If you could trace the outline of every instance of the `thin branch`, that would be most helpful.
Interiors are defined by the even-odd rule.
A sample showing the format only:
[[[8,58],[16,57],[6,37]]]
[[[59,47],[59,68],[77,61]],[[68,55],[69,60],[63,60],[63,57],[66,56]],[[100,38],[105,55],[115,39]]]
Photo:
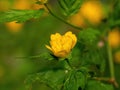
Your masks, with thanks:
[[[114,80],[112,78],[100,77],[93,77],[92,79],[99,81],[107,82],[113,84],[117,89],[119,87],[118,83]]]
[[[110,72],[110,78],[112,79],[110,79],[113,84],[117,87],[119,87],[118,83],[116,82],[115,75],[114,66],[112,53],[112,49],[108,41],[107,43],[108,55],[109,64]]]
[[[82,28],[75,26],[69,23],[60,17],[54,14],[50,9],[47,4],[44,4],[47,9],[51,15],[64,23],[76,29],[81,30],[82,30]]]
[[[72,70],[73,68],[73,67],[70,63],[68,59],[65,59],[68,65]]]

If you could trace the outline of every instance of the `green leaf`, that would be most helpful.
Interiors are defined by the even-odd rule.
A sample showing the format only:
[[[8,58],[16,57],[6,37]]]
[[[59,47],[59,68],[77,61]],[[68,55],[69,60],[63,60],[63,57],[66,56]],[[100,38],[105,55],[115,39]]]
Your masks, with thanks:
[[[87,81],[87,77],[86,76],[88,75],[86,75],[79,71],[79,72],[76,73],[75,77],[77,81],[77,89],[75,90],[81,90],[79,89],[83,90],[85,87]]]
[[[67,73],[65,73],[65,70],[55,70],[57,71],[53,70],[48,70],[50,71],[45,71],[32,75],[31,75],[25,80],[26,86],[28,89],[29,89],[32,84],[33,83],[37,82],[35,81],[43,83],[47,85],[53,89],[54,90],[60,90],[61,86],[62,87],[64,79]]]
[[[87,45],[95,45],[95,44],[97,41],[100,34],[99,30],[91,29],[93,28],[88,28],[88,29],[81,31],[80,32],[78,36],[79,41],[82,42]]]
[[[91,80],[89,80],[86,86],[85,90],[114,90],[113,86],[110,84],[106,84],[99,81]]]
[[[80,58],[81,57],[80,61],[81,59],[81,66],[85,66],[89,68],[89,70],[95,73],[97,74],[95,75],[99,75],[97,76],[101,75],[101,72],[102,74],[105,70],[106,63],[106,59],[105,56],[106,58],[105,54],[106,56],[104,49],[104,48],[99,49],[91,50],[91,47],[90,49],[82,54],[81,54]]]
[[[59,4],[65,15],[66,16],[70,16],[76,13],[76,11],[77,13],[82,3],[82,0],[58,0]]]
[[[76,90],[77,88],[77,84],[76,86],[77,83],[74,77],[75,73],[74,71],[70,71],[66,79],[65,78],[65,82],[64,85],[63,90]]]
[[[45,9],[35,10],[18,10],[14,9],[12,10],[7,11],[3,12],[0,12],[0,23],[9,22],[13,21],[20,22],[24,22],[30,19],[31,19],[35,18],[34,19],[38,18],[43,14],[44,10]]]
[[[86,76],[85,78],[86,74],[85,76],[82,72],[79,71],[74,70],[70,71],[64,83],[64,86],[62,90],[75,90],[84,89],[86,81]]]
[[[115,0],[114,2],[112,1],[113,6],[114,4],[113,9],[114,9],[110,16],[108,20],[109,20],[109,25],[111,28],[120,26],[120,18],[119,14],[120,10],[120,0]]]

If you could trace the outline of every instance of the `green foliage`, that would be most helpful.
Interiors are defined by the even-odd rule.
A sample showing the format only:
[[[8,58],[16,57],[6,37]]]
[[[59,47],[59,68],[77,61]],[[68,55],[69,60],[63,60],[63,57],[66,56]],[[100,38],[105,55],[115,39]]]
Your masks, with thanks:
[[[102,71],[102,74],[105,70],[105,65],[106,61],[105,56],[105,52],[103,50],[97,49],[99,50],[88,50],[88,51],[83,53],[80,57],[81,57],[81,65],[85,66],[83,65],[87,66],[88,64],[90,66],[89,69],[94,72],[98,74],[99,76]]]
[[[64,30],[65,28],[60,25],[58,21],[50,19],[52,17],[48,17],[48,19],[42,19],[42,20],[35,23],[35,22],[30,21],[24,24],[28,25],[21,33],[14,35],[11,34],[9,35],[6,34],[6,37],[1,30],[2,34],[1,33],[0,37],[2,41],[0,45],[1,49],[1,54],[2,58],[6,57],[5,58],[9,60],[9,61],[3,59],[3,63],[5,62],[7,66],[8,64],[7,62],[11,62],[11,66],[8,66],[8,68],[10,67],[14,68],[15,66],[15,71],[13,70],[12,71],[13,78],[11,80],[17,75],[14,75],[16,70],[16,72],[22,73],[22,71],[28,73],[27,70],[31,70],[28,72],[33,72],[33,74],[29,76],[28,77],[25,81],[28,90],[37,82],[41,83],[46,85],[53,90],[114,90],[114,88],[109,82],[108,78],[102,81],[101,77],[106,78],[104,77],[106,74],[105,69],[107,59],[109,58],[106,54],[106,48],[104,44],[101,48],[97,45],[100,40],[100,35],[104,37],[102,39],[106,38],[107,30],[111,27],[120,26],[120,19],[119,15],[120,7],[120,0],[115,0],[119,2],[114,3],[116,4],[115,9],[111,15],[110,15],[109,19],[106,24],[104,23],[103,22],[104,26],[99,26],[101,27],[103,31],[102,32],[94,28],[88,28],[79,32],[77,45],[72,49],[69,57],[61,58],[59,58],[54,56],[53,53],[49,52],[44,53],[45,45],[43,44],[47,43],[48,33],[50,34],[53,33],[52,30]],[[0,23],[15,21],[18,22],[24,22],[30,19],[36,19],[40,17],[43,13],[44,11],[45,10],[42,9],[38,10],[11,10],[3,12],[0,12]],[[66,16],[70,16],[76,13],[79,9],[83,0],[58,0],[60,6],[64,13],[61,13]],[[23,69],[26,68],[28,63],[20,65],[22,61],[16,63],[16,61],[15,60],[11,61],[10,60],[16,55],[20,54],[18,53],[22,54],[21,56],[25,57],[32,62],[32,66],[30,62],[30,68],[26,70]],[[55,15],[53,11],[51,14],[52,9],[49,9],[49,7],[47,7],[48,10],[51,15],[62,21],[67,24],[72,26],[71,24],[67,23],[63,20],[65,19],[60,19],[59,16]],[[37,0],[37,4],[45,4],[47,3],[41,0]],[[33,61],[37,61],[39,65],[33,66]],[[119,72],[119,66],[114,68],[118,70],[117,72]],[[10,90],[8,87],[4,86],[3,90],[7,90],[4,88],[8,88],[8,90]],[[39,52],[43,54],[41,54],[37,56],[33,56],[39,53]],[[17,68],[21,65],[22,70]],[[116,74],[116,75],[119,79],[120,74]],[[13,85],[9,81],[10,86]],[[6,56],[3,54],[7,52]],[[108,67],[107,68],[107,72],[109,72]],[[11,50],[13,55],[12,57],[11,54]],[[33,24],[34,22],[34,26],[30,26]],[[50,32],[46,31],[50,29]],[[14,43],[15,40],[18,43]],[[34,72],[39,72],[35,74],[34,73]],[[104,2],[108,2],[103,0],[102,0]],[[36,68],[37,66],[37,70],[35,70]],[[109,74],[106,76],[110,76]],[[8,76],[9,79],[9,75],[5,75]],[[97,78],[99,79],[95,79],[95,77]],[[16,81],[18,78],[17,76]],[[52,3],[53,4],[56,2]],[[15,50],[17,49],[18,51]],[[14,62],[15,64],[12,63]]]
[[[66,75],[65,71],[63,70],[48,70],[50,71],[45,71],[29,76],[26,80],[27,89],[28,87],[29,89],[32,84],[33,83],[37,81],[38,81],[47,85],[52,88],[54,89],[52,90],[60,90],[60,87],[62,87],[62,84]]]
[[[65,16],[70,16],[76,13],[79,9],[82,3],[82,0],[58,0],[59,2],[59,4],[64,13]]]
[[[113,86],[112,85],[103,83],[99,81],[93,80],[89,80],[86,86],[85,90],[114,90]]]
[[[85,43],[84,44],[89,46],[90,45],[97,45],[95,44],[99,41],[98,40],[100,34],[99,30],[94,29],[90,28],[86,29],[82,31],[79,32],[78,36],[79,42]]]
[[[6,12],[0,12],[0,23],[9,22],[13,21],[20,22],[24,22],[30,19],[34,19],[38,18],[43,14],[44,10],[43,9],[37,10],[17,10],[13,9],[15,10],[4,11]]]
[[[50,71],[45,71],[32,75],[31,75],[27,78],[25,82],[27,87],[27,88],[31,88],[29,87],[33,84],[32,83],[38,82],[37,81],[41,83],[43,83],[47,85],[54,90],[76,90],[81,89],[83,90],[85,88],[86,80],[87,80],[86,75],[84,75],[81,71],[77,70],[79,71],[75,70],[69,70],[71,71],[67,70],[48,70]]]
[[[109,22],[110,27],[113,27],[120,26],[120,19],[119,15],[120,9],[120,0],[115,0],[114,4],[112,1],[113,5],[113,7],[114,9],[111,14],[108,20]]]
[[[115,10],[114,10],[112,14],[115,15],[112,17],[115,17],[113,18],[117,20],[119,18],[120,19],[119,15],[120,9],[120,1],[118,0],[116,0],[113,5],[115,6],[113,6]]]
[[[75,71],[70,71],[65,81],[64,85],[63,90],[77,90],[82,89],[83,90],[85,87],[86,79],[87,81],[86,77],[82,72],[74,70]]]

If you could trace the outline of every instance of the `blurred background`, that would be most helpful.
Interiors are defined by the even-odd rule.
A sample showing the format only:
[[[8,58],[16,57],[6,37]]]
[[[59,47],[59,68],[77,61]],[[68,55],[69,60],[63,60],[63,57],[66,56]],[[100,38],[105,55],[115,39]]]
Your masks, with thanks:
[[[31,20],[24,23],[16,23],[15,21],[11,22],[5,23],[0,24],[0,90],[26,90],[25,87],[24,81],[27,76],[33,73],[39,72],[41,69],[45,67],[43,63],[45,63],[46,62],[38,59],[40,58],[31,59],[28,57],[38,55],[41,53],[46,51],[45,44],[47,44],[48,43],[50,34],[58,32],[63,33],[67,31],[67,30],[71,30],[76,33],[76,30],[64,24],[50,15],[46,14],[45,14],[38,20]],[[89,25],[96,27],[100,26],[102,22],[107,16],[107,11],[109,8],[112,12],[112,7],[108,5],[102,4],[105,2],[100,2],[100,0],[88,0],[88,1],[84,3],[78,13],[70,17],[69,21],[70,23],[79,27],[85,28],[89,27]],[[115,66],[115,71],[117,80],[120,85],[120,70],[119,72],[120,66],[120,29],[119,27],[115,27],[108,35],[108,39],[113,49],[113,55]],[[33,10],[41,8],[44,8],[44,6],[35,4],[35,0],[0,0],[0,11],[5,11],[11,9],[24,9]],[[44,85],[40,84],[36,82],[31,89],[34,90],[50,90]],[[55,8],[57,6],[56,2],[53,1],[55,0],[51,0],[51,4],[53,4]],[[90,24],[86,24],[86,20],[88,23]],[[120,90],[120,88],[119,88],[115,90]]]

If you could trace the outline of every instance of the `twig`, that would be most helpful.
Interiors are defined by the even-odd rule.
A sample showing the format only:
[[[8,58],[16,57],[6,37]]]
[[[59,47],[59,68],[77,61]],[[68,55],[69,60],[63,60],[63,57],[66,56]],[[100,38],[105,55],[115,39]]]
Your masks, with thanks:
[[[111,77],[110,82],[111,82],[116,86],[114,87],[119,87],[118,83],[116,82],[115,75],[114,66],[112,54],[112,49],[108,41],[107,43],[108,55],[109,64],[110,72],[110,79]]]
[[[119,87],[118,83],[113,79],[112,78],[100,77],[93,77],[92,79],[100,81],[107,82],[113,84],[117,89]]]
[[[47,9],[51,15],[59,20],[72,27],[79,30],[82,30],[82,28],[75,26],[69,23],[60,17],[54,14],[50,9],[47,4],[44,4]]]

